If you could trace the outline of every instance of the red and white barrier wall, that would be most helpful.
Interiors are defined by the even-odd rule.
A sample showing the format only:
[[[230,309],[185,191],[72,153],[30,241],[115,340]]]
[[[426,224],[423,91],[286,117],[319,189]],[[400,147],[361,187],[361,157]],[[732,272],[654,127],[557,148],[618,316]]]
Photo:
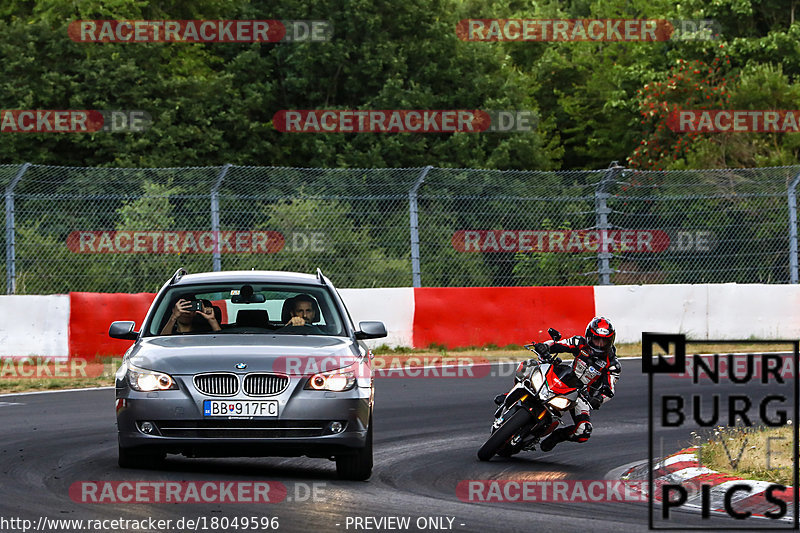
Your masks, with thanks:
[[[413,346],[424,347],[434,343],[451,347],[468,346],[524,344],[536,339],[547,338],[547,327],[555,327],[564,333],[583,331],[594,310],[593,287],[509,287],[487,288],[419,288],[414,291],[415,303],[413,330]]]
[[[392,346],[413,346],[413,325],[415,305],[414,288],[375,288],[373,289],[337,289],[345,304],[356,327],[360,321],[375,320],[384,322],[388,334],[386,338],[368,343],[373,346],[385,344]]]
[[[602,286],[594,287],[596,313],[604,315],[611,319],[618,332],[617,342],[640,342],[642,331],[686,334],[689,339],[800,339],[800,285],[738,284],[702,284],[698,285],[656,285]]]
[[[555,327],[565,335],[583,333],[586,324],[594,315],[603,315],[611,319],[618,331],[617,342],[639,342],[642,331],[684,333],[691,339],[800,339],[800,285],[763,285],[705,284],[701,285],[649,285],[581,287],[407,288],[345,289],[339,290],[355,323],[364,320],[379,320],[385,323],[389,336],[369,343],[375,345],[426,347],[433,344],[449,347],[520,344],[547,338],[547,327]],[[109,324],[115,320],[132,320],[140,325],[155,294],[71,293],[67,295],[35,296],[0,296],[0,356],[87,357],[122,354],[132,342],[110,339],[107,334]]]
[[[70,307],[69,296],[65,295],[27,296],[5,295],[0,297],[0,356],[35,355],[64,358],[69,355],[68,333],[70,318]]]

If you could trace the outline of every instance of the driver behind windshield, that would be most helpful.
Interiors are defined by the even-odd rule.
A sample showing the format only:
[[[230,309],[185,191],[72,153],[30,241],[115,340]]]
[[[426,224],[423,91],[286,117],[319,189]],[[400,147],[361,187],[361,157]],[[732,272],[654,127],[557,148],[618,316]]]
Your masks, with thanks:
[[[299,294],[292,299],[293,303],[290,305],[289,310],[291,317],[285,326],[311,326],[318,318],[315,311],[316,303],[314,299],[309,294]]]

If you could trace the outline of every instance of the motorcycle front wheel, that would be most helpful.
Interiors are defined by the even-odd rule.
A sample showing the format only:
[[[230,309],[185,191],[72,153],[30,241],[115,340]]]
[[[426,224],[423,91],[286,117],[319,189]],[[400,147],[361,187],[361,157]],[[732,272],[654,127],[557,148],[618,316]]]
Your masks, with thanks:
[[[505,420],[501,426],[497,429],[481,447],[478,451],[477,455],[480,461],[488,461],[509,441],[518,433],[520,429],[530,422],[533,417],[527,409],[519,408],[515,413]]]

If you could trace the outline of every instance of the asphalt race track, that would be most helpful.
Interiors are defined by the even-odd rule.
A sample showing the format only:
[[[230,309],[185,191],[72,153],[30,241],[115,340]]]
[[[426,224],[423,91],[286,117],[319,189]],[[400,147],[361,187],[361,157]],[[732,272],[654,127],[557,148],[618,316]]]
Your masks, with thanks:
[[[161,470],[124,470],[117,467],[113,390],[107,389],[0,397],[0,516],[38,521],[40,516],[52,519],[172,519],[205,517],[205,526],[196,530],[213,531],[211,517],[278,516],[279,531],[397,531],[396,523],[368,521],[356,526],[355,517],[410,517],[409,531],[418,531],[416,520],[433,517],[424,530],[535,532],[647,531],[648,505],[640,503],[559,503],[525,502],[481,503],[460,501],[455,492],[459,481],[473,479],[600,480],[618,466],[648,458],[647,382],[638,359],[625,360],[616,398],[593,415],[594,433],[588,444],[563,443],[549,453],[527,452],[513,458],[480,463],[475,452],[488,435],[495,394],[506,391],[511,381],[507,367],[493,367],[491,376],[479,378],[378,378],[376,386],[375,437],[375,470],[369,482],[344,482],[336,479],[334,464],[326,460],[301,458],[188,459],[170,455]],[[219,503],[148,504],[144,503],[79,503],[70,499],[69,488],[74,482],[85,481],[240,481],[265,480],[283,482],[289,493],[285,500],[275,504]],[[677,511],[671,520],[672,527],[723,526],[733,521],[715,517],[701,524],[698,514]],[[668,432],[663,444],[665,453],[676,451],[688,443],[687,427]],[[316,500],[309,498],[307,488],[313,484],[319,489]],[[692,387],[690,380],[674,380],[676,388]],[[6,524],[1,531],[21,531]]]

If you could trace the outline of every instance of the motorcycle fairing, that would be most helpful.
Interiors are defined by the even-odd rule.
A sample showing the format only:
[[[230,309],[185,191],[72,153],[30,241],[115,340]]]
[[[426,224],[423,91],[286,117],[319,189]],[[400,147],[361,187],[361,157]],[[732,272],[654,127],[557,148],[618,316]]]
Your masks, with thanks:
[[[552,365],[547,369],[546,378],[547,384],[551,391],[557,394],[565,395],[570,393],[581,386],[581,381],[574,375],[570,366],[565,363],[560,365]]]

